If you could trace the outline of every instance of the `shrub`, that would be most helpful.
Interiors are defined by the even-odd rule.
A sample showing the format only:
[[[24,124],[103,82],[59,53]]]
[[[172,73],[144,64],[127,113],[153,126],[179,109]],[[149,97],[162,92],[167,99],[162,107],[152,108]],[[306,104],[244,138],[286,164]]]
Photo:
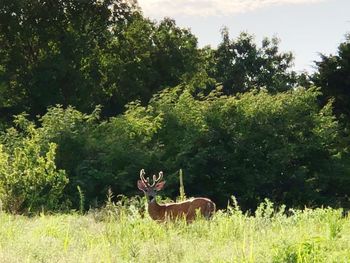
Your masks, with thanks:
[[[301,88],[273,95],[263,91],[254,91],[234,96],[221,96],[219,90],[208,95],[194,96],[187,87],[181,86],[166,90],[156,95],[147,107],[143,106],[138,102],[129,104],[125,113],[106,120],[99,120],[99,107],[91,114],[84,114],[71,107],[65,109],[59,106],[50,108],[40,120],[41,128],[35,128],[24,116],[18,117],[15,123],[17,129],[9,129],[2,141],[8,154],[13,152],[9,149],[26,148],[22,143],[31,138],[36,138],[33,154],[27,156],[36,160],[54,146],[49,143],[57,143],[57,168],[66,170],[69,183],[64,190],[65,197],[69,199],[75,208],[80,207],[77,185],[85,195],[85,208],[102,205],[109,187],[114,193],[129,196],[139,193],[135,185],[141,168],[151,173],[164,170],[167,183],[164,194],[173,198],[178,196],[178,171],[181,167],[184,172],[184,182],[188,196],[206,196],[212,198],[219,207],[224,207],[231,195],[235,195],[244,210],[253,209],[267,197],[276,204],[284,204],[288,207],[328,205],[349,207],[350,171],[349,158],[339,125],[332,112],[331,102],[321,108],[318,103],[319,90],[313,88],[308,90]],[[28,169],[36,169],[34,164]]]
[[[45,138],[58,144],[57,159],[57,166],[66,171],[70,182],[65,190],[65,194],[76,208],[80,207],[77,186],[83,191],[85,198],[85,208],[94,207],[102,205],[109,187],[113,192],[131,195],[137,193],[136,182],[139,170],[143,167],[148,167],[157,163],[152,151],[150,151],[153,135],[160,129],[161,117],[150,115],[151,109],[146,109],[136,102],[129,105],[125,114],[101,121],[99,117],[100,110],[98,107],[92,114],[84,114],[71,107],[65,109],[60,106],[53,107],[40,119],[41,125],[41,132]]]
[[[22,129],[24,129],[22,133],[13,128],[9,129],[6,134],[1,137],[4,144],[0,144],[0,196],[4,209],[14,213],[28,211],[37,211],[41,209],[57,209],[64,188],[68,181],[65,171],[56,169],[55,161],[55,157],[57,145],[53,143],[48,143],[40,137],[40,135],[33,124],[20,117],[16,120],[22,120]]]
[[[254,91],[232,97],[212,95],[199,100],[186,91],[170,90],[158,95],[152,104],[156,111],[162,112],[163,120],[162,128],[157,134],[157,144],[161,146],[162,162],[170,175],[170,188],[177,189],[174,173],[179,167],[183,168],[186,176],[184,179],[188,193],[192,195],[205,195],[211,197],[223,207],[231,195],[236,195],[243,209],[253,209],[266,197],[279,204],[284,203],[289,207],[308,205],[349,205],[347,197],[349,192],[344,185],[350,186],[348,154],[342,144],[344,139],[339,131],[340,127],[332,112],[331,102],[321,108],[318,103],[319,90],[313,88],[309,89],[298,88],[287,92],[272,95],[264,91]]]

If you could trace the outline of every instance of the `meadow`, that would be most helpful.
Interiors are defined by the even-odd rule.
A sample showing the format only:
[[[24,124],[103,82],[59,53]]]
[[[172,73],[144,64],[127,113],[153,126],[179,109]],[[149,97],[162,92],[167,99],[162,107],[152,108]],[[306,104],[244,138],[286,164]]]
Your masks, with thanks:
[[[41,213],[33,217],[0,213],[0,262],[338,262],[350,262],[350,220],[340,209],[322,208],[315,209],[291,210],[286,211],[283,206],[276,209],[271,202],[265,201],[259,207],[253,216],[242,212],[237,205],[228,206],[226,210],[218,211],[214,217],[210,220],[199,219],[191,224],[187,224],[183,221],[160,223],[151,220],[146,213],[142,215],[137,207],[133,205],[122,207],[115,205],[110,205],[98,210],[93,210],[85,214],[74,212],[66,214],[50,214]]]
[[[32,0],[0,0],[0,263],[27,262],[158,262],[162,263],[203,262],[350,262],[350,173],[350,33],[335,42],[333,37],[328,40],[339,44],[332,54],[320,54],[311,72],[295,70],[293,53],[284,49],[278,36],[258,38],[245,30],[232,39],[229,27],[221,27],[217,46],[203,46],[191,28],[168,17],[155,20],[147,15],[136,0],[64,0],[54,1]],[[189,225],[183,220],[162,223],[153,221],[147,213],[145,198],[139,197],[148,186],[146,180],[136,189],[141,168],[146,171],[146,177],[163,170],[166,184],[160,195],[185,200],[184,182],[189,196],[202,196],[212,199],[220,209],[210,220],[199,218]],[[227,0],[225,2],[289,2],[333,2],[292,0],[285,1]],[[259,27],[270,32],[271,25],[258,20]],[[305,11],[311,24],[318,19]],[[283,13],[283,21],[295,21],[289,11],[290,19]],[[239,206],[234,198],[226,205],[232,194],[238,197]],[[187,1],[210,5],[212,1]],[[298,46],[304,45],[298,31]],[[159,191],[164,184],[152,186]],[[123,194],[114,198],[112,193]]]

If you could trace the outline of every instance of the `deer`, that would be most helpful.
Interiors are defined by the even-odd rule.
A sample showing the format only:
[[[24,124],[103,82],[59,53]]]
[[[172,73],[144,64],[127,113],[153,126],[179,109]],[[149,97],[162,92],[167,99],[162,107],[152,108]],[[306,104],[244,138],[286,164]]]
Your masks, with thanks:
[[[161,170],[158,175],[159,176],[153,175],[153,181],[151,185],[149,178],[145,179],[145,173],[144,169],[141,169],[140,174],[140,180],[137,181],[137,186],[139,190],[143,191],[145,195],[148,202],[148,212],[150,216],[153,220],[162,222],[171,220],[175,220],[183,218],[185,219],[187,223],[192,222],[197,216],[199,214],[208,220],[216,211],[216,206],[214,202],[207,198],[200,197],[189,199],[185,201],[174,203],[158,204],[156,200],[156,196],[158,191],[162,190],[165,184],[165,181],[162,181],[163,177],[163,173]]]

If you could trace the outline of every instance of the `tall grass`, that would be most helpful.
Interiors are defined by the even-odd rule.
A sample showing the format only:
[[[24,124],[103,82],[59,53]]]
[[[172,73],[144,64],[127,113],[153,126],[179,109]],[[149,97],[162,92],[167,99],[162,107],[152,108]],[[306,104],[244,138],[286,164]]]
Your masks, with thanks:
[[[289,210],[287,217],[283,206],[276,210],[270,202],[266,201],[259,206],[255,216],[250,216],[243,213],[237,205],[229,206],[226,211],[218,211],[212,220],[208,221],[200,218],[190,225],[182,221],[159,223],[151,220],[146,214],[140,213],[139,198],[136,203],[126,199],[122,199],[116,204],[109,203],[103,210],[92,211],[85,215],[77,213],[52,215],[41,214],[34,217],[16,216],[0,212],[0,262],[188,262],[350,262],[350,219],[346,216],[342,216],[342,211],[328,208],[322,209]]]

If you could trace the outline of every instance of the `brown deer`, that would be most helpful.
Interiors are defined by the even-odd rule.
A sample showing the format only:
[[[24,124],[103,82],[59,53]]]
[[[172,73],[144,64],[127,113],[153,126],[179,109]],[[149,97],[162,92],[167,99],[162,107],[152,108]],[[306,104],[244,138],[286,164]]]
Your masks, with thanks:
[[[140,172],[140,180],[138,180],[137,185],[140,190],[143,191],[148,201],[148,212],[150,216],[153,220],[161,221],[172,220],[183,218],[185,218],[187,222],[193,221],[198,213],[208,219],[215,213],[216,207],[215,203],[209,199],[200,197],[191,199],[178,203],[158,204],[155,198],[158,190],[159,191],[164,187],[165,181],[162,181],[163,176],[163,172],[159,172],[158,178],[156,175],[153,175],[153,183],[150,185],[149,178],[145,179],[145,172],[143,168]]]

